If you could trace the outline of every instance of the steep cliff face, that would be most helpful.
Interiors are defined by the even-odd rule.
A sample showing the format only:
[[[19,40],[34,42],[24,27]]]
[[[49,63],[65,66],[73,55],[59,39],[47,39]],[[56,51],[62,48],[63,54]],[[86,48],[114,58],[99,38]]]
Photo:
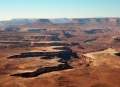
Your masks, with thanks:
[[[49,66],[43,67],[41,69],[41,67],[36,70],[32,72],[19,73],[10,75],[11,76],[18,76],[26,78],[35,77],[42,74],[51,72],[56,71],[64,70],[67,69],[71,69],[72,68],[67,62],[65,63],[60,63],[57,65],[53,66]]]
[[[30,73],[28,77],[33,77],[37,76],[41,74],[50,72],[55,71],[63,70],[73,68],[71,66],[66,63],[60,63],[62,64],[58,64],[58,66],[46,67],[37,69],[37,70],[31,73]]]
[[[61,58],[65,60],[69,60],[72,58],[70,57],[78,58],[78,56],[76,52],[68,51],[62,51],[60,52],[30,52],[22,53],[18,55],[14,55],[7,58],[9,59],[14,58],[23,58],[32,57],[43,56],[47,56],[45,57],[49,58],[57,56],[59,58]]]
[[[72,23],[86,24],[106,24],[119,25],[120,23],[120,18],[75,18],[77,19],[73,19],[69,22]]]

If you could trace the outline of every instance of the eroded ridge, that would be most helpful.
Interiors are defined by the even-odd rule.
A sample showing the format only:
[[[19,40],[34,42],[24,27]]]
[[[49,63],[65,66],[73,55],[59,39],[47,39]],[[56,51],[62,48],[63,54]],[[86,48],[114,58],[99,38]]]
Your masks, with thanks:
[[[21,53],[17,55],[9,56],[8,59],[20,59],[24,60],[26,58],[33,58],[38,57],[43,60],[50,59],[48,60],[52,62],[49,62],[53,64],[54,65],[45,65],[41,67],[39,67],[35,70],[30,72],[26,72],[13,74],[9,75],[11,76],[18,76],[27,78],[31,77],[35,77],[41,74],[42,74],[54,71],[58,71],[67,69],[71,69],[72,67],[72,66],[68,64],[68,61],[72,59],[70,58],[78,58],[78,57],[77,53],[72,51],[69,47],[65,46],[48,46],[50,47],[46,47],[46,51],[44,47],[43,50],[42,47],[39,47],[35,49],[30,51],[30,52]],[[41,48],[42,50],[40,50]]]

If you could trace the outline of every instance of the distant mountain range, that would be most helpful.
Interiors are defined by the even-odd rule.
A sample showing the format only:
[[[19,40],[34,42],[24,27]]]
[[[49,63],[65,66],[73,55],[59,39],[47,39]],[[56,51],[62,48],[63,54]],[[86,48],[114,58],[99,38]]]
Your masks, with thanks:
[[[94,25],[98,24],[102,24],[107,25],[107,24],[114,25],[120,25],[120,18],[75,18],[71,19],[67,18],[62,18],[48,19],[40,19],[35,18],[31,19],[12,19],[8,21],[0,21],[0,25],[32,25],[30,26],[35,25],[33,26],[37,25],[35,26],[39,25],[43,26],[41,25],[47,25],[52,26],[54,24],[55,25],[56,23],[56,25],[61,23],[64,24],[74,24],[87,25],[85,24],[89,25],[93,25],[94,23]]]
[[[14,25],[23,25],[36,22],[38,19],[39,18],[34,18],[30,19],[32,18],[28,19],[23,19],[17,18],[19,19],[13,19],[5,21],[0,21],[0,24],[9,25],[9,24]],[[67,18],[57,18],[55,19],[50,19],[49,18],[50,22],[55,23],[67,23],[71,20]]]
[[[97,25],[95,24],[100,24],[109,25],[107,24],[114,25],[119,25],[120,23],[120,18],[76,18],[78,19],[73,19],[69,22],[73,23],[86,24],[93,25],[91,24]]]
[[[21,31],[26,31],[32,28],[33,29],[38,29],[36,28],[41,29],[77,29],[81,27],[79,26],[90,26],[88,25],[93,26],[120,26],[120,18],[75,18],[71,19],[63,18],[65,19],[61,18],[63,19],[56,18],[58,19],[14,19],[7,21],[0,21],[0,30],[5,30],[10,31],[14,30]]]
[[[22,25],[35,22],[37,19],[13,19],[5,21],[0,21],[0,24],[9,25]]]

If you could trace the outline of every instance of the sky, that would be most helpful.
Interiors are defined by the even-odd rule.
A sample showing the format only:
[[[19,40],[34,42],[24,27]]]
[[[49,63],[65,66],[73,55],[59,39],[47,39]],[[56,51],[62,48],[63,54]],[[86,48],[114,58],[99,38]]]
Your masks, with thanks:
[[[100,17],[120,17],[120,0],[0,0],[0,20],[9,20],[13,18],[83,18]]]

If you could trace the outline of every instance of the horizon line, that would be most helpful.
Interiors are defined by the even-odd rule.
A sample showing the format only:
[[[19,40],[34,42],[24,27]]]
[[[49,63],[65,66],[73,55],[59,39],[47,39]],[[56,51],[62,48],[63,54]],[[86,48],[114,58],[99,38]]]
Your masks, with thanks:
[[[71,18],[67,17],[69,18],[65,17],[61,17],[49,18],[34,18],[30,17],[32,18],[17,18],[5,19],[1,19],[0,21],[8,21],[16,19],[65,19],[63,18],[70,19],[75,19],[82,18],[80,19],[89,18],[120,18],[120,17],[72,17],[74,18],[70,17]]]

